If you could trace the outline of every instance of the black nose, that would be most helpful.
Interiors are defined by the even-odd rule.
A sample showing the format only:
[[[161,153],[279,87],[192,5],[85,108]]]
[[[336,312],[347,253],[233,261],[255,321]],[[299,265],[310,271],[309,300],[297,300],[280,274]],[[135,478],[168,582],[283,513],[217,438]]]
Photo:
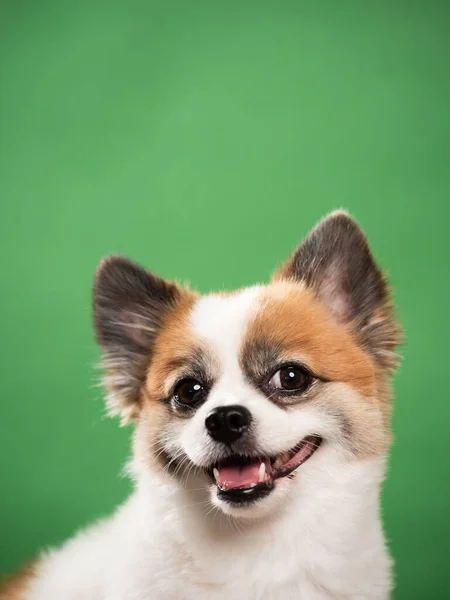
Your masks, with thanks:
[[[248,428],[252,419],[250,411],[243,406],[237,405],[226,406],[218,407],[212,410],[205,419],[205,426],[210,436],[217,441],[222,442],[226,444],[230,444],[239,439]]]

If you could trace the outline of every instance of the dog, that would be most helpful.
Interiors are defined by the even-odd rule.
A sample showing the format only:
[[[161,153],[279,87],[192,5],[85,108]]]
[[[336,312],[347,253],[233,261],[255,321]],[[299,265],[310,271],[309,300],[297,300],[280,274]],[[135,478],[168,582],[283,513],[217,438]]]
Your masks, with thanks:
[[[387,280],[373,258],[365,234],[347,213],[337,210],[321,220],[267,283],[231,292],[202,295],[160,278],[122,256],[104,258],[94,278],[93,307],[95,333],[103,352],[108,412],[134,424],[133,449],[129,472],[135,484],[130,498],[110,517],[80,532],[58,550],[50,551],[9,582],[0,595],[1,600],[327,600],[387,600],[392,588],[392,564],[385,541],[380,514],[380,495],[390,443],[391,379],[398,365],[400,333]]]

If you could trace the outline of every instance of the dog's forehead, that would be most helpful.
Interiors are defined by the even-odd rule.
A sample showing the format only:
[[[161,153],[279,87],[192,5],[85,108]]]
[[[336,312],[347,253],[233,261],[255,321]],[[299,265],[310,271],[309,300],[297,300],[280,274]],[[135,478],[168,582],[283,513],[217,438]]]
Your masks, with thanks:
[[[312,340],[323,335],[331,321],[326,312],[318,306],[312,295],[302,283],[277,282],[267,285],[252,286],[232,293],[215,293],[200,297],[193,306],[188,321],[188,326],[194,339],[201,341],[223,365],[235,363],[236,357],[255,346],[260,347],[262,343],[271,342],[289,352],[307,347]]]
[[[346,382],[366,396],[372,396],[374,391],[374,364],[367,352],[358,344],[354,335],[348,328],[337,323],[306,286],[293,282],[277,282],[264,286],[254,286],[229,294],[212,294],[200,297],[174,310],[167,320],[156,341],[152,361],[147,380],[149,390],[153,390],[154,395],[168,393],[168,389],[177,376],[197,368],[197,372],[207,375],[212,381],[224,376],[229,380],[239,380],[243,372],[260,376],[284,362],[295,362],[303,364],[323,380]]]
[[[195,337],[203,342],[221,366],[222,372],[234,371],[238,365],[248,371],[260,365],[261,369],[271,366],[269,358],[289,360],[306,363],[312,370],[326,379],[347,382],[367,395],[372,395],[374,369],[371,359],[358,345],[349,330],[335,322],[327,311],[304,285],[291,282],[278,282],[263,286],[255,286],[230,294],[213,294],[199,298],[192,309],[189,320],[191,330]]]
[[[190,324],[194,333],[208,344],[222,363],[227,364],[232,357],[236,357],[245,337],[250,322],[260,309],[264,291],[264,286],[253,286],[231,294],[211,294],[200,298],[194,306],[190,318]]]

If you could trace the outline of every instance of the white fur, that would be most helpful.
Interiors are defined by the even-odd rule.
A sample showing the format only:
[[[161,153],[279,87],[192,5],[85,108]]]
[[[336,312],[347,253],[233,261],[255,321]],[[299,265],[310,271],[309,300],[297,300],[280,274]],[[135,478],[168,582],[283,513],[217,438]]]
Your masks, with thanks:
[[[218,366],[217,381],[209,397],[192,418],[172,426],[168,432],[167,447],[172,451],[182,451],[197,465],[209,464],[218,451],[204,429],[204,417],[215,406],[226,403],[243,404],[250,410],[255,421],[257,444],[269,454],[288,450],[307,434],[317,433],[329,441],[299,469],[293,481],[286,478],[277,482],[275,491],[254,508],[233,510],[217,500],[215,489],[199,472],[188,475],[183,485],[166,475],[149,472],[143,461],[134,460],[136,489],[127,502],[109,519],[80,534],[58,551],[43,558],[37,578],[26,600],[257,600],[386,600],[390,590],[390,561],[386,551],[379,514],[379,490],[385,467],[385,457],[367,460],[352,459],[334,438],[335,424],[332,417],[308,406],[289,412],[282,410],[246,382],[237,359],[248,322],[258,305],[261,289],[255,286],[233,297],[209,296],[199,301],[193,312],[191,322],[198,334],[208,346]],[[330,393],[353,395],[356,391],[337,383]]]

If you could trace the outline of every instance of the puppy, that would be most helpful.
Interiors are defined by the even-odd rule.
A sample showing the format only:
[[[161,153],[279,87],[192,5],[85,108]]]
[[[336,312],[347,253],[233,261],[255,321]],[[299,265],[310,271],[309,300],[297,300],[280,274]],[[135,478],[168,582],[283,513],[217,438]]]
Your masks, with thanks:
[[[110,256],[99,265],[94,284],[93,305],[96,336],[104,354],[108,412],[134,424],[133,453],[129,469],[136,486],[130,498],[111,517],[78,534],[61,548],[45,555],[5,586],[1,600],[48,600],[386,600],[391,590],[391,566],[380,519],[379,498],[390,440],[391,377],[396,367],[399,336],[387,283],[371,254],[365,236],[357,225],[345,212],[336,212],[321,221],[267,284],[202,296],[156,276],[125,258]]]

